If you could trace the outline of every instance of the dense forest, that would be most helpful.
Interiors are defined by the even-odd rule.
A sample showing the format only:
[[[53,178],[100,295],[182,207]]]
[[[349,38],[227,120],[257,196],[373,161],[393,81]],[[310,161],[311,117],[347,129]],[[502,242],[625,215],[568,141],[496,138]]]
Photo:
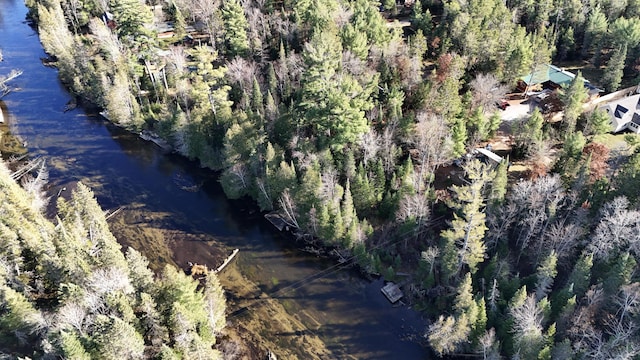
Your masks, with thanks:
[[[346,0],[175,0],[166,2],[131,0],[27,0],[44,46],[64,81],[79,97],[105,110],[108,119],[133,131],[151,130],[181,153],[220,173],[220,181],[229,198],[251,197],[262,211],[278,211],[299,235],[324,246],[337,248],[367,271],[394,281],[400,271],[414,274],[406,287],[412,300],[433,320],[424,337],[438,355],[475,354],[489,360],[506,356],[518,359],[632,358],[640,353],[639,330],[640,288],[637,259],[640,254],[639,180],[640,160],[636,135],[628,135],[626,151],[615,151],[593,140],[610,130],[607,116],[598,111],[582,113],[588,95],[581,74],[558,93],[565,112],[557,123],[536,110],[529,118],[513,122],[511,160],[527,163],[527,170],[517,174],[509,170],[509,160],[493,166],[464,155],[494,138],[502,122],[496,103],[515,88],[518,78],[554,61],[573,61],[599,75],[589,80],[611,92],[637,77],[640,52],[640,2],[636,0],[549,1],[439,0],[394,1]],[[133,335],[152,318],[177,347],[174,312],[163,296],[164,282],[186,281],[170,269],[154,283],[149,275],[143,283],[158,290],[150,294],[136,285],[138,273],[130,271],[133,291],[113,300],[115,309],[96,315],[93,324]],[[103,344],[72,326],[56,335],[96,352]],[[54,311],[67,305],[69,288],[54,292],[45,277],[42,281],[47,306]],[[91,290],[92,266],[82,263],[66,271],[76,274],[74,292]],[[91,226],[63,205],[60,225],[71,220],[85,240]],[[202,325],[188,323],[194,337],[219,326],[215,317]],[[109,267],[125,274],[132,253]],[[21,250],[32,258],[44,251],[39,246]],[[45,236],[54,255],[57,230]],[[460,175],[439,171],[456,161]],[[135,311],[146,300],[152,313]],[[31,296],[37,297],[39,287],[32,284]],[[149,341],[133,336],[140,347]],[[158,356],[168,348],[152,348]],[[77,196],[90,196],[81,188]]]
[[[0,164],[0,317],[0,347],[3,358],[126,359],[154,358],[163,359],[195,358],[222,359],[221,353],[214,348],[216,336],[225,325],[225,296],[216,276],[210,273],[200,282],[169,265],[157,276],[149,269],[147,259],[131,247],[124,253],[109,229],[103,212],[89,189],[80,183],[69,198],[57,197],[58,210],[54,221],[45,218],[42,212],[48,200],[42,186],[46,184],[46,170],[41,166],[34,172],[32,162],[13,171]],[[20,178],[23,188],[16,183]]]

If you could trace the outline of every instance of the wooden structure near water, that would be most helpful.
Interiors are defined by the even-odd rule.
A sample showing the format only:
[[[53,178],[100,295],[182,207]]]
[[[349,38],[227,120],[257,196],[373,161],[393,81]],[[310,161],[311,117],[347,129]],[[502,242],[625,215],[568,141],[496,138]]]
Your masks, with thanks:
[[[239,250],[240,249],[235,249],[229,257],[215,270],[213,271],[215,275],[216,274],[223,270],[235,257],[238,254]]]
[[[388,282],[385,286],[381,288],[381,291],[384,295],[391,303],[395,303],[403,297],[403,294],[398,285],[392,282]]]
[[[290,225],[281,215],[276,212],[272,212],[264,215],[265,218],[275,227],[280,231],[284,229],[289,230]]]

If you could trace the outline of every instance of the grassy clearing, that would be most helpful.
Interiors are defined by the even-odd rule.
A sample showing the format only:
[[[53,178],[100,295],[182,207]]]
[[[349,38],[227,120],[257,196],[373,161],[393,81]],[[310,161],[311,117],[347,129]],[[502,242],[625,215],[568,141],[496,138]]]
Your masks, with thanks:
[[[625,136],[634,136],[638,137],[640,135],[634,134],[621,133],[623,134],[605,134],[597,135],[593,138],[593,142],[600,143],[606,146],[612,151],[619,151],[626,155],[631,155],[637,146],[630,146],[625,140]]]

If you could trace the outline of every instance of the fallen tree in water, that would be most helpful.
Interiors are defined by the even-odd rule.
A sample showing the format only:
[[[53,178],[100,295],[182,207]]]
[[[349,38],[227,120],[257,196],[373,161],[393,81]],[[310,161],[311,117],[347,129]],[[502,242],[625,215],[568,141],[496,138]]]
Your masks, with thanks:
[[[11,88],[6,84],[10,81],[20,76],[23,72],[22,70],[13,69],[9,74],[5,76],[0,76],[0,99],[8,94],[11,90]],[[0,52],[0,62],[2,59],[2,55]]]

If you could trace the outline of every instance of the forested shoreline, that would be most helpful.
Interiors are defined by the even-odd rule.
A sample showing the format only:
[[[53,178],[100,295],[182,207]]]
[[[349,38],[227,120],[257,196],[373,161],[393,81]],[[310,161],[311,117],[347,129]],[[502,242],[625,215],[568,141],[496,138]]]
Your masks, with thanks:
[[[168,264],[158,276],[148,268],[148,260],[131,247],[124,253],[109,229],[104,213],[87,187],[79,183],[67,200],[61,196],[56,199],[58,210],[54,221],[45,218],[42,212],[48,201],[45,190],[47,173],[43,166],[32,172],[30,163],[10,171],[2,161],[0,165],[0,271],[2,278],[0,289],[0,347],[3,358],[119,359],[157,358],[162,359],[193,358],[222,359],[221,352],[215,349],[216,337],[226,324],[225,311],[225,296],[216,276],[209,272],[201,282]]]
[[[61,78],[77,95],[104,109],[112,121],[133,131],[152,130],[173,146],[176,151],[220,172],[220,181],[229,198],[251,197],[263,211],[279,211],[290,225],[312,239],[354,255],[361,267],[395,281],[403,270],[414,274],[406,287],[409,297],[434,320],[424,336],[438,355],[479,354],[487,358],[628,358],[638,355],[638,308],[640,296],[637,261],[640,247],[637,180],[640,163],[635,135],[627,136],[628,147],[620,152],[594,140],[609,130],[608,117],[599,112],[581,113],[588,96],[580,73],[559,95],[564,109],[561,121],[553,123],[539,111],[510,125],[514,141],[510,160],[526,162],[528,169],[524,174],[509,173],[507,160],[494,167],[477,160],[462,161],[459,177],[438,171],[493,138],[502,123],[497,105],[520,77],[554,61],[574,60],[595,71],[591,81],[611,92],[636,77],[640,38],[640,1],[453,1],[379,2],[363,0],[237,1],[177,0],[152,4],[134,0],[28,0],[46,52],[53,56]],[[167,36],[157,34],[158,24],[171,25]]]

